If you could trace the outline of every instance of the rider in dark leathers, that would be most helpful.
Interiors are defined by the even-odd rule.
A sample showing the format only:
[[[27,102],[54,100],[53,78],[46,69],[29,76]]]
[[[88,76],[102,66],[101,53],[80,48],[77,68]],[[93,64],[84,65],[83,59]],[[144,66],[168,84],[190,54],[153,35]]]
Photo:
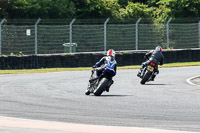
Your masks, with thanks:
[[[155,78],[158,73],[159,75],[158,65],[163,65],[164,59],[164,57],[162,53],[162,48],[159,46],[157,46],[154,51],[151,51],[145,54],[145,58],[148,59],[146,62],[142,63],[142,65],[139,72],[138,72],[137,76],[140,77],[141,75],[142,70],[143,72],[144,67],[148,65],[152,60],[156,65],[154,72],[155,72],[154,75],[153,75],[151,80],[154,81]]]

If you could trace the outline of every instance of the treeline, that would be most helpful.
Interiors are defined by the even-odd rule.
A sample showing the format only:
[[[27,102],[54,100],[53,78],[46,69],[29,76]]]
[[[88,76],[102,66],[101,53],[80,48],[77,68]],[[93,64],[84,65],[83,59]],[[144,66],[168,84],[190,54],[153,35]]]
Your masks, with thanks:
[[[121,19],[134,18],[140,18],[138,17],[147,18],[152,18],[156,22],[164,22],[171,17],[177,18],[177,17],[181,18],[186,17],[200,17],[200,0],[0,0],[0,18],[15,19],[29,19],[38,18],[49,19],[80,18],[88,19],[95,18],[117,18]]]

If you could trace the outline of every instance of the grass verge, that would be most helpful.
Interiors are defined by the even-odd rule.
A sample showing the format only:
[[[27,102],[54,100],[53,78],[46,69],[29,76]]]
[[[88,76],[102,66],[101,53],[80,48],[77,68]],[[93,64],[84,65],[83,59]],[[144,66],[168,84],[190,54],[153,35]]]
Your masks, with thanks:
[[[33,73],[44,73],[53,72],[70,71],[80,71],[91,70],[91,67],[80,67],[78,68],[51,68],[35,69],[22,69],[18,70],[20,69],[14,70],[0,70],[0,74],[16,74]],[[200,66],[200,62],[185,62],[183,63],[174,63],[164,64],[163,66],[159,66],[159,68],[177,67],[181,67],[194,66]],[[140,65],[134,65],[132,66],[125,66],[116,68],[119,70],[128,69],[139,69],[140,67]]]
[[[193,79],[192,79],[195,83],[200,85],[200,78],[195,78]]]

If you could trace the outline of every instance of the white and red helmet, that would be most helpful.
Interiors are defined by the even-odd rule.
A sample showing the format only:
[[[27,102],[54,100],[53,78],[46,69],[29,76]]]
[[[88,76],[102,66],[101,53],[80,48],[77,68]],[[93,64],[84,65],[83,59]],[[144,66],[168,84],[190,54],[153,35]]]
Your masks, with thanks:
[[[162,52],[162,47],[161,46],[157,46],[155,49],[155,51]]]
[[[111,56],[115,57],[115,51],[113,49],[109,49],[107,52],[107,56]]]

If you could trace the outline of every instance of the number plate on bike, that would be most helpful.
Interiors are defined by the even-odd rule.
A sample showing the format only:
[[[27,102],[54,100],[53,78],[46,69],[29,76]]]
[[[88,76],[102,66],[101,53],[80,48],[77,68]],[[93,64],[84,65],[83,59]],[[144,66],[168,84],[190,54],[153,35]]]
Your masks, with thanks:
[[[153,72],[154,68],[155,67],[149,66],[148,66],[147,70],[148,70],[152,72]]]

